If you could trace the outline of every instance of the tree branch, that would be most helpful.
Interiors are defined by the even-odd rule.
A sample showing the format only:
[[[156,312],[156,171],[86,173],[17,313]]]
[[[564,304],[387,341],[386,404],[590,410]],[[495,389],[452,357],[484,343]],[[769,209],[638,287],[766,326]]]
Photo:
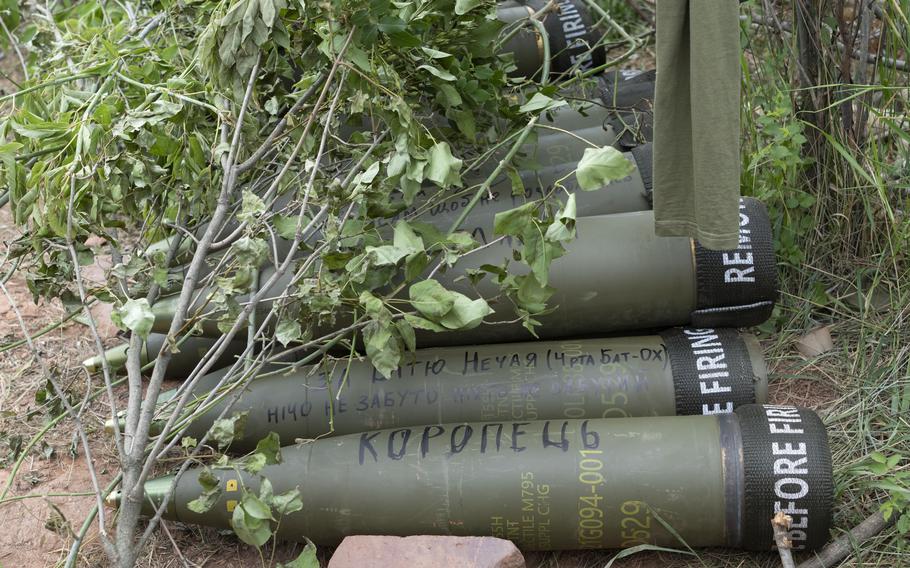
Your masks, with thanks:
[[[791,550],[792,546],[788,531],[792,523],[792,518],[779,510],[770,521],[773,528],[773,532],[776,546],[779,553],[783,568],[795,568]]]
[[[854,551],[856,546],[875,536],[894,523],[898,515],[892,511],[890,518],[886,520],[882,512],[878,511],[865,519],[850,531],[826,546],[811,559],[801,563],[797,568],[831,568],[846,558]]]

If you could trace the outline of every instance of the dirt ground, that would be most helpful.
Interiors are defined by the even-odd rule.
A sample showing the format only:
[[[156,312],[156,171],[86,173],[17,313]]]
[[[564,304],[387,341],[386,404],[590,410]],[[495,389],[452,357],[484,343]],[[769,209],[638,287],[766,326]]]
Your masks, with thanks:
[[[0,505],[0,511],[5,519],[16,519],[0,532],[0,565],[14,567],[44,566],[57,558],[95,502],[93,496],[64,496],[42,497],[38,495],[91,492],[92,486],[86,465],[84,449],[62,429],[53,429],[23,463],[7,496],[34,496]],[[27,345],[0,351],[0,417],[0,457],[3,467],[0,471],[0,487],[7,487],[15,447],[26,442],[46,424],[46,417],[35,400],[36,392],[44,389],[46,380]],[[90,378],[80,368],[80,362],[92,349],[84,325],[74,322],[58,328],[35,340],[35,347],[49,370],[74,392],[85,392]],[[26,327],[32,334],[63,319],[67,312],[60,303],[35,305],[25,284],[20,277],[13,277],[6,285],[10,297],[0,293],[0,346],[6,346],[24,337],[15,311],[18,310]],[[99,432],[104,424],[99,408],[90,407],[82,418],[89,432]],[[5,246],[14,235],[8,207],[0,211],[0,238]],[[92,440],[92,449],[97,463],[107,453],[104,442]],[[98,476],[100,483],[107,483],[113,474],[101,461]],[[105,332],[109,337],[113,330],[107,328]]]

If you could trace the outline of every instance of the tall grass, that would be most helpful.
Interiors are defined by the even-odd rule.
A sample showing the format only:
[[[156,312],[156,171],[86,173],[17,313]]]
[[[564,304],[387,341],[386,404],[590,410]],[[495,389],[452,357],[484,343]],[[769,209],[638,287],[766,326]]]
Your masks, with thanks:
[[[743,5],[743,192],[761,198],[772,212],[783,294],[773,321],[766,328],[777,397],[817,408],[828,424],[836,472],[836,532],[848,529],[881,506],[891,509],[896,521],[907,510],[910,482],[910,268],[906,251],[910,241],[910,169],[908,165],[907,105],[910,72],[885,63],[908,59],[909,2],[893,0],[862,9],[859,2],[810,1],[818,74],[809,85],[800,80],[800,50],[795,39],[794,8],[790,2],[749,2]],[[901,565],[910,519],[910,510],[894,529],[856,549],[856,555],[871,565]],[[819,325],[830,325],[836,349],[809,361],[794,352],[793,340]],[[875,54],[876,62],[862,61],[865,52]],[[844,564],[858,565],[857,556]]]
[[[808,86],[800,76],[800,55],[792,1],[749,0],[741,5],[743,101],[742,128],[742,193],[758,197],[768,206],[774,227],[782,294],[773,318],[761,330],[772,373],[772,399],[815,408],[828,424],[836,476],[835,538],[881,507],[889,508],[898,524],[856,548],[842,566],[898,566],[909,564],[906,532],[910,527],[910,263],[910,137],[907,112],[910,107],[910,64],[902,64],[910,58],[910,0],[886,0],[862,11],[859,1],[803,0],[818,31],[814,36],[818,74]],[[707,551],[694,558],[647,554],[616,562],[613,566],[780,566],[777,556]],[[793,348],[797,339],[818,326],[830,326],[835,349],[807,360]],[[642,0],[610,0],[603,3],[629,28],[642,25],[638,11],[653,13],[653,2]],[[603,566],[611,554],[564,554],[539,558],[539,566]],[[864,55],[864,49],[876,56],[876,61],[864,64],[849,54]]]

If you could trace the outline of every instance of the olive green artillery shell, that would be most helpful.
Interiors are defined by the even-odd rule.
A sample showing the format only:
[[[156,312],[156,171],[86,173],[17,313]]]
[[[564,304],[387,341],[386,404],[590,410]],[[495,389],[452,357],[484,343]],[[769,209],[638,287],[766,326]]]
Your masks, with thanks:
[[[637,140],[643,136],[645,140],[650,140],[650,109],[652,105],[655,81],[653,72],[634,74],[616,72],[605,74],[598,78],[593,94],[586,89],[577,88],[572,95],[573,104],[557,108],[545,113],[536,128],[537,139],[528,141],[523,146],[518,156],[533,158],[542,167],[564,165],[567,172],[573,169],[587,147],[600,147],[613,145],[627,150],[637,145]],[[497,159],[491,161],[465,182],[470,185],[482,182],[496,165]],[[165,254],[170,246],[167,239],[152,244],[145,250],[144,255]],[[650,209],[650,202],[639,201],[635,208],[622,208],[605,212],[617,212]],[[191,248],[191,240],[183,239],[178,258],[184,258]],[[533,187],[537,176],[530,172],[523,172],[523,181]],[[279,198],[275,205],[276,210],[284,207],[290,198],[289,194]],[[238,225],[229,223],[223,230],[221,238],[234,231]],[[650,163],[650,145],[645,158]],[[540,179],[547,185],[551,184],[545,176]],[[570,178],[567,182],[569,187],[574,180]],[[650,180],[646,189],[650,193]],[[503,175],[498,184],[507,177]]]
[[[524,145],[519,155],[539,165],[543,169],[537,172],[527,171],[519,172],[526,188],[546,188],[575,169],[586,148],[593,148],[613,145],[624,127],[615,110],[596,103],[579,105],[578,108],[564,106],[545,114],[537,131],[537,139]],[[626,202],[617,204],[616,209],[600,210],[596,214],[651,209],[650,202],[641,198],[643,189],[630,186],[611,186],[614,194],[624,194]],[[465,182],[468,186],[480,183],[493,171],[498,161],[492,160]],[[167,253],[170,243],[169,238],[152,244],[143,252],[145,256]],[[511,183],[504,172],[494,183],[494,190],[511,192]],[[185,260],[191,248],[191,240],[183,239],[178,257]],[[286,194],[275,202],[273,209],[280,210],[288,204],[291,194]],[[416,204],[423,202],[440,190],[428,186]],[[228,223],[223,230],[222,237],[236,230],[237,223]],[[570,176],[564,183],[568,189],[574,189],[574,176]],[[650,192],[649,180],[646,192]],[[650,161],[650,152],[646,157]]]
[[[608,213],[645,210],[650,208],[650,167],[636,168],[631,175],[594,192],[576,192],[576,204],[579,217],[596,215]],[[502,178],[491,187],[490,193],[494,199],[483,198],[466,221],[466,227],[486,221],[486,226],[479,228],[481,238],[487,238],[492,220],[496,213],[518,206],[530,199],[541,198],[554,181],[564,176],[575,167],[574,163],[546,167],[543,171],[532,174],[522,174],[526,189],[525,197],[512,195],[512,186],[508,179]],[[467,194],[444,201],[429,209],[421,218],[443,230],[454,221],[471,198]],[[192,355],[196,350],[190,348],[174,355],[168,369],[168,377],[176,378],[185,376],[193,367],[184,370],[184,366],[195,366],[196,357]],[[626,154],[627,158],[638,161],[650,162],[650,144],[645,144]],[[125,361],[125,347],[118,347],[108,351],[110,361]],[[289,242],[278,237],[275,243],[279,255],[286,255],[289,251]],[[167,306],[172,300],[165,297],[156,304],[156,312],[166,317]],[[228,357],[238,355],[245,347],[241,342],[231,348]],[[420,205],[416,205],[387,221],[390,225],[398,218],[415,211]],[[184,267],[172,271],[172,279],[182,282]],[[162,319],[156,326],[156,331],[166,334],[168,326]],[[93,358],[86,361],[87,366],[100,366],[100,361]],[[427,196],[419,196],[417,203],[426,203]],[[203,266],[202,277],[207,273],[207,266]],[[157,353],[157,346],[148,352]],[[264,277],[270,272],[267,268]],[[194,338],[197,343],[202,339]]]
[[[741,249],[725,252],[705,251],[685,237],[655,237],[652,211],[579,218],[576,222],[577,239],[566,246],[566,254],[552,262],[549,285],[556,289],[548,304],[559,307],[538,319],[543,325],[536,330],[540,339],[592,336],[621,331],[655,329],[684,325],[711,327],[745,327],[765,322],[776,299],[776,269],[767,213],[757,200],[743,199],[745,213],[741,215]],[[514,244],[504,239],[463,258],[458,267],[435,277],[445,287],[473,296],[492,298],[498,294],[498,287],[484,278],[473,288],[459,276],[484,264],[498,265],[512,257]],[[462,345],[524,341],[533,337],[519,322],[495,325],[483,325],[470,330],[441,333],[418,333],[418,346]],[[175,296],[160,299],[151,309],[156,317],[152,331],[166,330],[172,317]],[[491,216],[472,214],[466,224],[481,242],[492,242]],[[486,322],[509,322],[515,319],[512,310],[505,303],[491,305],[496,312],[486,318]],[[292,276],[286,274],[274,282],[265,293],[266,298],[280,296]],[[203,335],[220,335],[213,317],[205,315],[200,323]],[[272,268],[265,268],[260,275],[260,283],[267,283],[274,273]],[[509,269],[517,275],[527,268],[513,263]],[[264,316],[271,303],[263,300],[258,306]],[[347,325],[339,320],[337,328]],[[193,310],[206,308],[201,304]]]
[[[483,196],[462,228],[470,230],[472,226],[482,226],[484,234],[489,234],[495,214],[518,206],[530,199],[538,199],[550,191],[556,181],[570,174],[578,164],[573,162],[544,167],[541,171],[520,173],[525,189],[525,196],[514,195],[511,180],[504,174],[491,186],[489,193],[493,199]],[[575,191],[578,217],[648,210],[651,206],[650,198],[651,192],[650,167],[642,169],[636,168],[631,175],[592,192]],[[464,191],[459,193],[450,192],[453,197],[437,203],[419,216],[418,221],[429,223],[443,230],[447,230],[473,196]],[[421,191],[415,200],[415,204],[384,222],[388,226],[403,217],[423,208],[431,196]],[[276,236],[274,243],[277,254],[283,259],[290,251],[291,242]],[[170,270],[170,280],[179,283],[183,281],[187,265]],[[650,144],[635,149],[634,154],[650,161]],[[204,263],[199,278],[207,275],[212,268]],[[574,175],[563,184],[568,188],[572,188]],[[218,256],[214,254],[209,260],[213,266]],[[167,291],[172,293],[179,290],[179,286]],[[626,153],[629,159],[634,159],[633,153]]]
[[[594,217],[578,218],[576,222],[577,239],[566,246],[568,253],[552,262],[549,285],[557,290],[549,302],[560,307],[552,314],[539,318],[544,325],[539,328],[542,339],[597,334],[630,329],[660,328],[686,324],[697,300],[692,240],[680,237],[657,238],[653,230],[653,212],[648,211]],[[505,342],[529,340],[533,337],[519,325],[481,326],[465,333],[453,332],[425,335],[418,343],[421,347]],[[501,239],[495,244],[471,254],[459,262],[459,269],[437,274],[436,278],[443,286],[461,291],[465,286],[453,281],[466,270],[485,264],[499,265],[513,254],[511,243]],[[169,327],[177,296],[167,296],[158,300],[151,308],[156,317],[152,330],[163,334]],[[493,241],[492,216],[485,212],[481,220],[474,212],[464,226],[482,243]],[[290,281],[290,274],[286,274],[275,282],[265,294],[264,298],[277,297]],[[200,323],[203,335],[216,337],[220,334],[214,318],[207,317]],[[511,310],[504,306],[492,305],[498,312],[489,318],[493,321],[514,319]],[[493,286],[481,281],[479,291],[481,296],[494,297]],[[275,272],[271,266],[261,271],[259,282],[264,285]],[[204,293],[190,313],[198,309],[207,310]],[[263,300],[258,307],[264,313],[272,304]],[[525,268],[515,264],[516,274]],[[247,300],[244,295],[237,300],[242,304]]]
[[[524,195],[514,195],[511,181],[504,175],[492,185],[488,193],[482,197],[463,224],[462,230],[471,230],[477,227],[491,227],[496,214],[524,204],[531,200],[542,198],[551,191],[556,181],[572,173],[577,163],[562,163],[544,167],[541,171],[521,174],[525,189]],[[575,191],[577,217],[588,217],[618,213],[650,210],[650,193],[651,185],[648,168],[642,169],[636,167],[631,174],[596,191]],[[442,230],[447,230],[473,198],[472,191],[455,194],[450,198],[440,202],[426,210],[425,206],[430,197],[422,193],[418,195],[414,205],[386,221],[390,225],[399,219],[417,212],[427,210],[416,220],[430,224]],[[650,159],[650,144],[632,153],[624,154],[633,164],[637,164],[636,156]],[[574,176],[562,183],[568,190],[573,191]]]
[[[575,191],[578,217],[647,210],[651,208],[650,144],[645,144],[624,155],[636,164],[640,161],[648,164],[636,168],[631,174],[596,191]],[[493,198],[483,197],[464,224],[465,229],[481,224],[491,227],[495,214],[518,206],[530,199],[539,199],[551,191],[556,181],[569,176],[562,184],[568,189],[573,191],[575,176],[570,174],[577,165],[577,161],[549,164],[536,172],[521,172],[520,176],[525,189],[525,196],[514,195],[511,180],[503,173],[491,186],[489,193]],[[457,192],[447,191],[453,197],[437,203],[420,216],[417,220],[429,223],[443,230],[448,229],[473,196],[467,191]],[[546,140],[559,139],[559,146],[549,144],[538,146],[535,154],[528,153],[539,161],[549,163],[552,156],[546,148],[559,148],[568,153],[574,152],[565,148],[579,146],[590,147],[572,136],[547,135]],[[398,219],[424,209],[426,205],[438,190],[423,190],[416,196],[414,205],[384,221],[388,226]],[[290,241],[279,237],[274,240],[276,253],[282,258],[290,252]],[[171,270],[170,279],[177,282],[183,282],[186,266]],[[287,205],[287,198],[276,203],[277,210]],[[162,241],[152,245],[156,251],[167,245]],[[204,264],[200,278],[208,274],[210,267]],[[576,148],[579,158],[584,149]],[[217,256],[213,255],[210,260],[217,261]]]
[[[282,517],[278,537],[289,540],[311,539],[318,545],[335,545],[344,537],[355,534],[493,536],[511,539],[524,549],[624,548],[646,543],[678,547],[680,538],[692,547],[727,546],[769,551],[773,543],[770,519],[779,508],[795,518],[789,535],[797,548],[815,548],[827,540],[832,488],[830,456],[824,427],[814,412],[788,407],[748,405],[726,415],[611,419],[485,422],[409,427],[328,438],[282,449],[282,462],[262,470],[275,495],[299,488],[303,510]],[[214,470],[222,490],[213,507],[205,513],[192,513],[186,504],[200,495],[199,468],[181,477],[164,518],[226,528],[245,489],[258,494],[260,479],[231,469]],[[146,486],[146,515],[168,492],[172,478],[162,478]]]
[[[186,378],[193,370],[199,361],[215,344],[217,339],[209,337],[200,337],[192,336],[182,340],[177,347],[178,351],[173,352],[165,375],[165,379]],[[116,372],[126,367],[128,344],[124,344],[106,350],[102,356],[93,356],[83,362],[83,366],[90,372],[96,372],[102,368],[101,357],[106,358],[110,369]],[[140,365],[144,366],[153,361],[165,343],[167,335],[163,334],[153,333],[148,336],[140,352]],[[246,341],[232,341],[222,356],[218,360],[215,366],[220,367],[231,364],[246,350]]]
[[[737,404],[767,401],[767,370],[756,338],[730,330],[671,330],[670,334],[691,337],[693,342],[666,344],[664,335],[422,349],[409,356],[387,381],[365,360],[334,360],[288,373],[278,364],[254,379],[229,412],[248,412],[242,434],[234,438],[229,451],[244,454],[271,431],[278,434],[283,444],[330,435],[339,435],[388,428],[450,422],[651,416],[714,412],[716,408],[706,396],[697,397],[696,404],[687,404],[685,392],[711,389],[739,389]],[[224,398],[206,402],[207,411],[190,423],[184,435],[200,439],[224,410],[232,396],[229,392]],[[227,372],[223,370],[203,377],[194,388],[194,399],[201,405]],[[699,376],[695,365],[711,366],[709,382]]]

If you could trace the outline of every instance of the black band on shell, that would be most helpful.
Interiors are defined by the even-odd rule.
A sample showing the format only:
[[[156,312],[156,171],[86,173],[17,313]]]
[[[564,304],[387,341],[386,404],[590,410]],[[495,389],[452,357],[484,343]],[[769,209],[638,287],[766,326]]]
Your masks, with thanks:
[[[710,329],[674,328],[661,333],[670,362],[674,384],[677,415],[696,415],[729,413],[740,406],[755,403],[755,376],[748,348],[739,333],[733,329]]]
[[[695,257],[697,288],[697,309],[691,314],[691,325],[695,327],[747,327],[761,324],[769,318],[776,300],[778,283],[771,225],[766,208],[761,202],[751,198],[742,198],[740,204],[740,232],[739,247],[732,251],[713,251],[695,243]]]
[[[653,204],[653,164],[652,160],[653,152],[653,146],[650,142],[645,144],[633,147],[630,151],[634,158],[644,187],[644,195],[649,202]]]
[[[735,414],[738,418],[742,442],[743,480],[742,547],[750,550],[769,551],[775,547],[771,519],[780,509],[793,519],[789,535],[795,550],[812,550],[825,544],[829,535],[833,494],[833,483],[831,457],[825,428],[819,417],[811,410],[789,406],[761,405],[747,405],[737,409]]]
[[[604,46],[600,45],[592,49],[602,37],[595,28],[593,19],[581,0],[556,0],[557,9],[545,15],[543,22],[548,38],[551,57],[550,66],[551,75],[560,75],[574,69],[584,72],[606,64],[606,52]],[[533,0],[526,4],[536,12],[547,6],[547,0]]]

